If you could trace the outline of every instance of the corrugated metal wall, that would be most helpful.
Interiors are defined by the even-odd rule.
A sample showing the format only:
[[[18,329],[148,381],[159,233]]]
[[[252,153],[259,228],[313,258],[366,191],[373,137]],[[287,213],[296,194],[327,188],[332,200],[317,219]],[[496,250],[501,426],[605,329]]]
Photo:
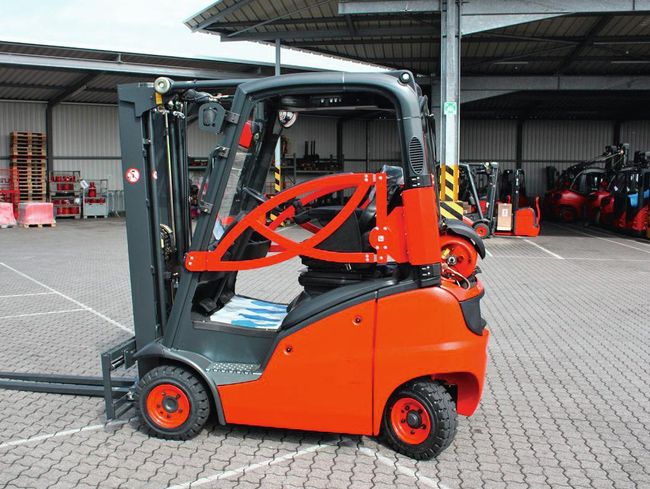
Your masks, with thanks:
[[[638,150],[650,151],[650,120],[643,121],[630,121],[621,124],[621,141],[630,143],[630,148],[631,156]]]
[[[6,168],[9,164],[9,160],[10,132],[15,131],[27,131],[44,132],[45,128],[45,110],[46,104],[40,103],[10,102],[6,101],[0,101],[0,168]]]
[[[107,178],[111,189],[122,189],[117,107],[112,106],[62,104],[54,109],[54,168],[61,170],[80,170],[85,178]],[[526,121],[523,125],[522,165],[527,174],[527,186],[530,194],[542,193],[545,185],[544,168],[551,164],[561,169],[601,153],[605,145],[613,143],[614,125],[613,121]],[[364,171],[368,159],[368,170],[373,171],[383,164],[395,162],[400,156],[395,122],[390,120],[371,121],[346,121],[343,127],[343,150],[347,171]],[[516,122],[508,120],[463,120],[461,126],[461,161],[499,161],[503,169],[515,167],[516,156]],[[9,134],[13,130],[45,132],[45,104],[0,101],[0,167],[8,166]],[[322,157],[336,156],[336,119],[329,117],[303,117],[283,134],[289,139],[288,153],[303,157],[305,141],[317,140],[316,152]],[[650,150],[650,121],[632,121],[621,124],[621,141],[630,143],[630,150]],[[189,156],[206,157],[216,143],[216,137],[199,130],[195,123],[189,127]],[[366,133],[369,139],[366,146]]]
[[[526,121],[523,126],[522,154],[523,158],[522,166],[526,173],[528,193],[534,195],[543,193],[545,189],[545,166],[555,166],[560,171],[576,163],[587,160],[602,153],[606,145],[613,143],[614,122],[606,121]]]
[[[336,119],[329,117],[301,117],[299,116],[295,124],[291,127],[283,131],[283,135],[287,138],[289,142],[287,154],[296,154],[298,158],[303,156],[305,152],[304,146],[306,141],[316,140],[316,152],[322,158],[336,157]]]

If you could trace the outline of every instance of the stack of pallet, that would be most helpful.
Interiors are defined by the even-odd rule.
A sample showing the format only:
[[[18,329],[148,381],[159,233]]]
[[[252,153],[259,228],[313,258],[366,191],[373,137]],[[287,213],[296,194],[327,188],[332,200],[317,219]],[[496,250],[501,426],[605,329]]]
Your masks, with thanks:
[[[46,137],[45,133],[13,131],[10,135],[10,159],[11,167],[14,171],[14,187],[17,191],[19,201],[33,201],[42,202],[46,201],[47,186],[46,169]]]

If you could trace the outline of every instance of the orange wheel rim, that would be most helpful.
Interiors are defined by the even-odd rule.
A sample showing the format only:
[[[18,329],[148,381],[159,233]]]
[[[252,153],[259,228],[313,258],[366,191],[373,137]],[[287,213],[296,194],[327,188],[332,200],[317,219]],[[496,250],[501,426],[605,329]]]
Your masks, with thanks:
[[[475,268],[476,263],[474,254],[469,245],[459,240],[454,239],[442,243],[442,259],[451,268],[466,277],[472,274]]]
[[[477,226],[475,229],[476,232],[479,237],[483,238],[487,236],[488,232],[488,230],[486,226]]]
[[[408,397],[404,397],[395,402],[391,410],[390,415],[391,426],[396,436],[402,441],[408,444],[415,445],[419,444],[425,441],[431,432],[431,422],[429,414],[423,404],[415,399]]]
[[[184,391],[178,387],[172,384],[160,384],[151,389],[147,397],[146,404],[147,413],[152,422],[164,429],[172,429],[177,428],[184,424],[189,417],[190,411],[190,403],[188,398]]]

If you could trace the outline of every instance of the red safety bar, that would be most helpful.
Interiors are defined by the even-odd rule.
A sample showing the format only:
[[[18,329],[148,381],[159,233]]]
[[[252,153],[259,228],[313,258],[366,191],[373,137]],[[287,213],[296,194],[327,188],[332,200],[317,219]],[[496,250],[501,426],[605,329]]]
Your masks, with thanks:
[[[386,174],[361,173],[326,176],[299,184],[283,191],[250,211],[226,233],[213,251],[192,251],[186,256],[185,266],[190,271],[234,271],[265,267],[302,255],[321,260],[340,263],[385,263],[394,246],[396,255],[403,255],[402,250],[394,244],[401,244],[400,236],[392,236],[387,213],[387,195]],[[355,187],[353,194],[334,219],[318,230],[309,238],[301,242],[294,241],[275,231],[281,222],[293,216],[295,210],[294,206],[287,207],[271,224],[267,224],[267,215],[274,209],[299,197],[302,203],[307,203],[321,196]],[[376,191],[376,227],[370,232],[370,244],[377,249],[375,253],[365,252],[337,252],[318,249],[315,247],[334,233],[360,205],[364,197],[374,184]],[[246,260],[223,260],[224,255],[237,239],[250,228],[283,248],[281,252],[261,258]]]

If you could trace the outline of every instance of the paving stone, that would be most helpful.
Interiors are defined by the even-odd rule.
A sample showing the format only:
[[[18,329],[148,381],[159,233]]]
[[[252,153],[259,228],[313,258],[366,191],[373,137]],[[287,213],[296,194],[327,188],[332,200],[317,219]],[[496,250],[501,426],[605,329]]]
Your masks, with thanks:
[[[491,330],[488,376],[481,405],[472,419],[460,418],[457,439],[436,461],[412,461],[365,437],[342,437],[293,431],[212,425],[195,439],[180,443],[151,438],[142,432],[137,422],[31,441],[25,439],[105,423],[101,399],[0,390],[0,487],[162,487],[222,474],[228,475],[202,487],[236,488],[376,487],[432,487],[439,481],[448,488],[650,487],[648,452],[650,448],[650,376],[641,374],[650,362],[647,340],[650,318],[640,312],[647,308],[647,288],[629,285],[650,283],[650,261],[647,253],[578,234],[568,229],[546,224],[535,242],[568,259],[559,260],[520,239],[490,239],[486,244],[492,255],[481,264],[483,281],[488,292],[481,306]],[[16,228],[4,231],[1,261],[126,326],[133,327],[123,219],[95,222],[63,222],[53,230]],[[100,353],[130,334],[85,310],[27,318],[4,319],[0,324],[0,370],[98,375]],[[301,262],[292,260],[261,271],[240,273],[237,292],[268,300],[289,301],[301,290],[296,278]],[[0,300],[2,315],[66,310],[78,307],[58,294]],[[48,290],[0,264],[0,295],[38,293]],[[253,464],[277,459],[320,442],[327,443],[317,451],[248,471],[242,469]],[[636,241],[631,245],[644,249],[650,246]],[[606,237],[626,244],[624,237]],[[73,263],[75,274],[67,273]],[[18,445],[2,446],[16,440]]]

